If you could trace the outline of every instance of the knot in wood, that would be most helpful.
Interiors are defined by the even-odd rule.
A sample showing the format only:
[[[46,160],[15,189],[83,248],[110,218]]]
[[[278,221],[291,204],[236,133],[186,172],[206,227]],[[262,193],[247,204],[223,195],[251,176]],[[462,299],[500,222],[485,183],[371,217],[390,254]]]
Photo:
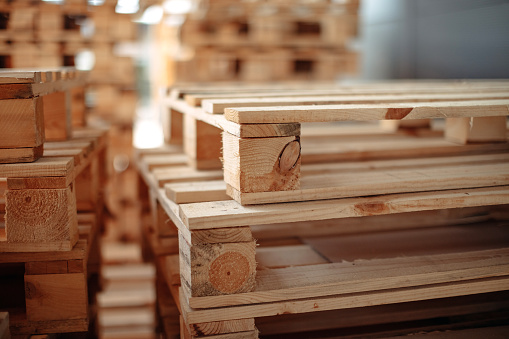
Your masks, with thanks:
[[[295,167],[300,156],[301,149],[299,140],[294,140],[286,145],[280,155],[279,160],[279,165],[281,173],[286,173]]]

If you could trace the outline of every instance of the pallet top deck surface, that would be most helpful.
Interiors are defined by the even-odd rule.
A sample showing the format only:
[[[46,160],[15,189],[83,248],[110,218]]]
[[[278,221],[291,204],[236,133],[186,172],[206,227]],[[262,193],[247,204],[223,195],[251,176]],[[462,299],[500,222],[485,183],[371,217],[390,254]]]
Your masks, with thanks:
[[[24,187],[31,184],[26,179],[32,178],[35,180],[42,179],[38,184],[37,188],[44,188],[43,178],[60,178],[63,180],[48,180],[46,188],[55,188],[55,185],[67,187],[82,170],[87,166],[97,153],[105,147],[107,130],[99,129],[83,128],[85,129],[77,129],[70,140],[61,142],[51,142],[45,143],[45,149],[42,157],[36,161],[31,163],[0,164],[0,178],[7,178],[8,186],[13,187]]]
[[[172,88],[165,102],[168,106],[182,113],[188,114],[237,136],[248,137],[255,135],[245,131],[257,124],[264,124],[265,128],[283,128],[279,124],[296,124],[306,122],[352,121],[395,120],[433,118],[464,117],[503,116],[509,115],[509,82],[505,80],[493,80],[479,81],[402,81],[371,83],[363,83],[355,85],[344,85],[329,83],[319,83],[306,86],[298,83],[263,85],[235,86],[231,84],[214,86],[209,84],[201,86],[185,85]],[[286,132],[272,132],[272,134],[259,136],[279,135]]]
[[[22,99],[35,97],[45,95],[59,91],[65,91],[75,87],[82,86],[85,84],[88,74],[88,72],[78,70],[73,67],[62,67],[53,69],[6,69],[0,70],[0,100],[13,99]]]

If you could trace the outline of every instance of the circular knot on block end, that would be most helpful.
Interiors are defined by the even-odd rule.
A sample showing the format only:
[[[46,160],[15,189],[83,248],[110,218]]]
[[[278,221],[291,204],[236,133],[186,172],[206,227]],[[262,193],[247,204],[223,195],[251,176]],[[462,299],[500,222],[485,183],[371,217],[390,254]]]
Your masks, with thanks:
[[[227,294],[234,293],[243,287],[251,273],[250,270],[250,264],[246,257],[237,252],[227,252],[216,258],[211,264],[209,272],[209,280],[213,287],[219,292]]]
[[[295,167],[300,157],[301,148],[299,140],[294,140],[286,145],[282,152],[279,158],[279,165],[281,173],[286,173]]]

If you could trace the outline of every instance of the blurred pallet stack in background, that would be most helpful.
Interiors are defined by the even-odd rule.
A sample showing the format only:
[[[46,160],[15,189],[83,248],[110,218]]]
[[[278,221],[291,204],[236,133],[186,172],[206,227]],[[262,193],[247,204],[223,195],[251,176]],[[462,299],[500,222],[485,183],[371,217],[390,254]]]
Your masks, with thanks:
[[[181,48],[177,49],[168,46],[168,37],[163,35],[161,43],[166,44],[169,48],[163,50],[169,85],[174,81],[278,81],[303,80],[334,80],[343,75],[352,75],[357,73],[357,53],[351,49],[349,42],[357,36],[358,6],[359,2],[355,0],[337,2],[328,0],[316,1],[248,1],[244,2],[224,0],[202,1],[195,11],[189,14],[177,32]]]
[[[96,296],[101,288],[101,235],[103,231],[104,187],[108,180],[106,165],[107,143],[107,128],[87,125],[82,114],[85,99],[71,101],[73,90],[85,87],[87,74],[68,67],[34,71],[0,70],[0,136],[0,245],[0,263],[1,281],[0,310],[9,312],[10,331],[12,335],[29,335],[43,333],[70,333],[83,338],[97,336],[97,307]]]

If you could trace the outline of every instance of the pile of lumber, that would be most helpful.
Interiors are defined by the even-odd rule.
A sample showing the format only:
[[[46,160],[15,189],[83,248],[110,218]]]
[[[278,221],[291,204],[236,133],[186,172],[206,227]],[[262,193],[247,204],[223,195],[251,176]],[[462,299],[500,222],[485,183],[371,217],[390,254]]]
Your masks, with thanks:
[[[50,3],[42,1],[30,2],[16,0],[0,3],[0,68],[28,68],[76,66],[78,57],[84,52],[93,54],[95,64],[89,75],[89,105],[98,113],[114,118],[118,116],[120,120],[131,122],[133,116],[136,99],[135,86],[135,66],[132,57],[117,52],[121,44],[134,42],[136,38],[136,24],[132,22],[132,15],[115,13],[116,1],[109,0],[91,5],[84,1],[65,1],[58,3]]]
[[[11,335],[26,335],[44,333],[79,333],[84,337],[89,333],[95,333],[96,311],[95,295],[100,288],[100,270],[101,266],[100,237],[102,230],[103,206],[103,188],[108,178],[105,164],[107,132],[104,128],[81,126],[73,126],[72,121],[82,123],[82,110],[73,108],[74,104],[81,107],[85,104],[70,100],[73,88],[85,86],[83,73],[67,68],[60,69],[32,71],[8,70],[0,72],[1,101],[0,122],[2,149],[0,160],[0,310],[9,312]]]
[[[262,85],[193,85],[171,88],[165,101],[166,146],[156,149],[137,151],[137,165],[146,187],[140,191],[145,219],[143,230],[146,257],[157,265],[158,298],[161,321],[167,325],[167,337],[175,337],[176,313],[180,313],[180,333],[183,338],[203,338],[220,334],[222,338],[372,336],[389,336],[434,331],[460,331],[456,334],[509,333],[506,325],[509,309],[509,235],[507,231],[509,195],[509,149],[507,129],[509,85],[507,81],[432,81],[371,83],[346,86],[328,84]]]
[[[177,50],[169,47],[162,51],[167,59],[167,66],[173,78],[179,81],[271,81],[311,79],[316,80],[332,80],[341,75],[355,74],[357,69],[357,55],[350,47],[350,41],[357,35],[358,1],[352,0],[339,2],[333,1],[252,1],[240,2],[239,1],[211,1],[190,14],[183,24],[178,34],[179,42],[185,47]]]

